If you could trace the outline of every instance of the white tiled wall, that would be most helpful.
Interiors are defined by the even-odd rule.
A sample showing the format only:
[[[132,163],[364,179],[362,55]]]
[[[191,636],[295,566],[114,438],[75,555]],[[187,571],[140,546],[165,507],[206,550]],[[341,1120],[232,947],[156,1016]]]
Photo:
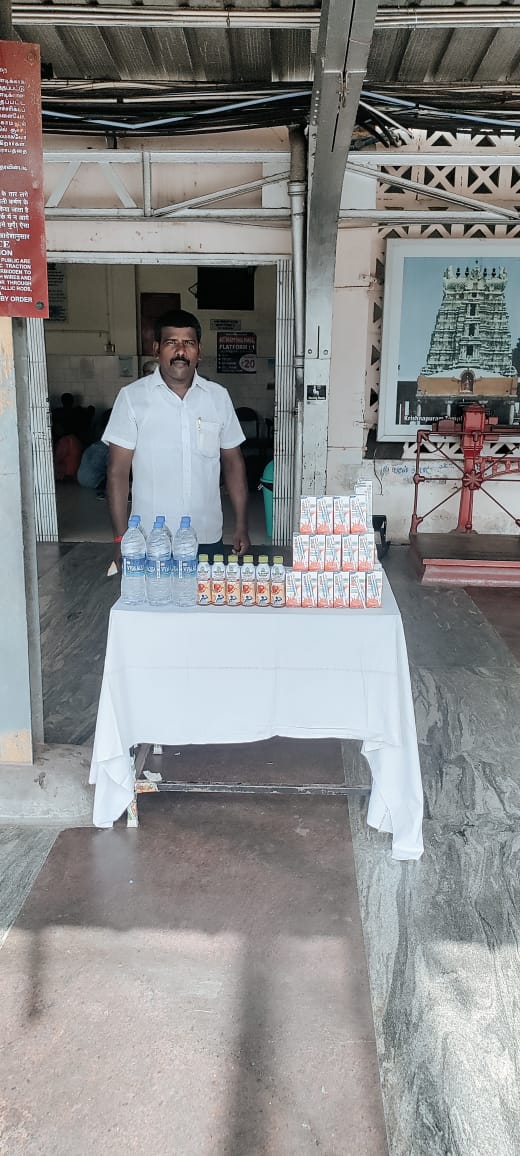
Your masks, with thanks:
[[[71,393],[77,403],[85,406],[94,405],[98,412],[111,407],[117,393],[121,387],[138,377],[139,373],[138,360],[136,355],[121,359],[116,355],[69,355],[47,354],[47,366],[51,409],[60,404],[60,397],[63,392]]]
[[[71,392],[78,404],[95,406],[98,414],[111,407],[119,389],[140,375],[143,358],[138,356],[137,303],[141,292],[174,292],[180,295],[181,307],[197,314],[203,329],[203,355],[199,371],[205,376],[218,381],[228,388],[235,407],[248,406],[257,412],[261,420],[261,436],[266,433],[265,418],[274,416],[274,365],[276,310],[276,271],[274,266],[258,266],[255,278],[255,311],[199,310],[193,292],[198,269],[191,266],[127,266],[71,265],[67,267],[68,322],[46,323],[45,328],[49,390],[51,407],[59,405],[62,392]],[[217,372],[217,333],[211,326],[212,318],[221,317],[240,320],[242,332],[255,332],[257,340],[257,365],[255,374],[221,374]],[[105,346],[111,342],[116,353],[105,353]]]

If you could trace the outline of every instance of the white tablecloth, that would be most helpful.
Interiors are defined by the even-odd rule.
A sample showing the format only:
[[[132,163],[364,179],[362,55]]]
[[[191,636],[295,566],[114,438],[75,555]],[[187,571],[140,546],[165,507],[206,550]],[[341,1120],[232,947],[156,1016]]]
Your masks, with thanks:
[[[371,610],[199,607],[188,609],[114,606],[111,612],[90,779],[96,785],[93,820],[96,827],[110,826],[124,811],[135,795],[129,748],[143,742],[167,745],[248,742],[279,735],[301,738],[332,737],[363,740],[362,750],[370,766],[373,781],[367,821],[377,829],[393,833],[393,858],[418,859],[423,852],[422,827],[423,798],[407,654],[400,613],[385,575],[382,608]]]

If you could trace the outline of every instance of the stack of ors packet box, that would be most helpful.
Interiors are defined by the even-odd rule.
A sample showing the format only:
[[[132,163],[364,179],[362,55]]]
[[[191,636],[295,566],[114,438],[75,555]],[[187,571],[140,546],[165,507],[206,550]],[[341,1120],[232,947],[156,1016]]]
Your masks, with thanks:
[[[382,599],[382,569],[377,557],[374,532],[372,526],[372,481],[356,483],[353,494],[337,496],[302,496],[299,532],[293,535],[293,569],[286,572],[286,606],[365,609],[381,607]]]

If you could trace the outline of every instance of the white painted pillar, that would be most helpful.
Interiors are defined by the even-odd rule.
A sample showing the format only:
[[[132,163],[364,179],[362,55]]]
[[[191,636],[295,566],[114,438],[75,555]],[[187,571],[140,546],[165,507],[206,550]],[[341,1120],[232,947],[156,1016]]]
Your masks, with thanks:
[[[18,379],[21,371],[23,378],[23,398],[29,398],[31,436],[32,442],[32,463],[28,460],[28,466],[32,465],[34,496],[34,510],[36,541],[58,542],[58,529],[50,411],[49,404],[43,319],[30,317],[26,322],[14,323],[15,345],[18,333],[22,342],[21,348],[15,348],[17,372],[17,392],[19,404],[19,426],[23,420],[20,411],[20,383]]]
[[[329,401],[329,416],[327,466],[327,493],[348,493],[361,470],[367,433],[366,427],[370,388],[367,376],[371,353],[374,303],[374,271],[377,245],[377,229],[370,227],[351,229],[340,228],[338,232],[336,260]],[[358,205],[363,196],[363,202],[375,200],[375,182],[360,178],[353,184],[348,173],[344,187],[342,206]]]
[[[7,318],[0,318],[0,523],[2,538],[0,553],[0,763],[32,763],[33,757],[28,633],[23,536],[20,455],[15,381],[12,321]]]
[[[290,543],[293,527],[293,515],[295,415],[294,330],[294,302],[292,272],[292,262],[288,259],[277,262],[276,366],[274,442],[273,537],[273,544],[286,545]]]

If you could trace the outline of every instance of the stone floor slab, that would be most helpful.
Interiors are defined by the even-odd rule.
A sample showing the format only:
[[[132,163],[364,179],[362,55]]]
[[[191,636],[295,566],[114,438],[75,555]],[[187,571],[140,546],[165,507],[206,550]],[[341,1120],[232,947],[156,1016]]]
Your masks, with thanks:
[[[237,800],[222,802],[161,796],[143,800],[143,823],[138,831],[69,830],[59,837],[0,956],[3,1001],[0,1006],[0,1035],[7,1044],[2,1061],[5,1104],[2,1143],[9,1156],[83,1156],[90,1150],[118,1156],[123,1152],[154,1156],[308,1156],[318,1150],[330,1156],[385,1156],[387,1149],[373,1027],[346,805],[334,800]]]

